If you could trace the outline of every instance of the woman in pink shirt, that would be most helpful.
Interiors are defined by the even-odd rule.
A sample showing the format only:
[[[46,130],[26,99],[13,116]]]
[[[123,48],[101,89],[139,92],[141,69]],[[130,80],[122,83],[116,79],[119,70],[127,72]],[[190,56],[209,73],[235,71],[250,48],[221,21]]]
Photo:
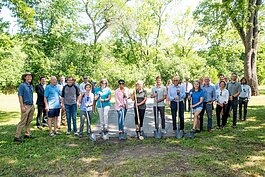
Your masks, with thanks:
[[[125,86],[125,82],[124,80],[120,80],[118,81],[119,85],[119,88],[116,89],[115,94],[115,109],[117,110],[118,116],[118,120],[119,134],[124,133],[124,125],[123,127],[124,122],[123,122],[127,112],[128,106],[129,93],[129,89],[126,87]]]

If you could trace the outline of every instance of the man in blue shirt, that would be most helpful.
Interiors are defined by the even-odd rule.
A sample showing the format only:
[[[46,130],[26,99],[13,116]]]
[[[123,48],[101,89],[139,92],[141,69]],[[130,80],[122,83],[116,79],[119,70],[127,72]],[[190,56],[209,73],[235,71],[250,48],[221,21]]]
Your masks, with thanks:
[[[33,91],[32,78],[32,74],[30,73],[25,73],[22,77],[22,79],[25,81],[19,86],[18,91],[18,95],[21,111],[21,119],[19,123],[18,124],[14,140],[14,142],[18,142],[20,143],[25,141],[20,137],[22,129],[25,127],[25,133],[24,138],[30,139],[34,137],[30,135],[30,124],[33,118],[34,113],[35,109],[33,103]]]
[[[210,84],[210,79],[207,75],[204,79],[204,84],[202,85],[202,89],[204,92],[204,99],[203,108],[200,114],[200,131],[204,130],[203,129],[203,118],[205,111],[206,111],[208,119],[208,123],[207,126],[208,132],[212,132],[212,118],[213,104],[212,104],[216,99],[216,91],[215,86]]]
[[[50,82],[50,83],[46,88],[44,92],[44,97],[45,109],[48,113],[48,118],[49,134],[52,138],[55,134],[59,134],[57,131],[57,125],[58,117],[60,113],[60,107],[61,109],[60,100],[60,91],[58,87],[57,86],[57,80],[55,76],[52,76]],[[52,127],[52,119],[54,119],[54,132],[53,134]]]
[[[176,114],[178,110],[179,112],[180,122],[180,130],[183,130],[184,128],[184,104],[183,102],[186,95],[185,91],[185,87],[184,87],[179,84],[179,80],[180,80],[178,76],[175,76],[173,79],[173,84],[169,87],[168,92],[168,98],[170,101],[170,105],[172,117],[173,123],[173,130],[175,130],[177,129],[176,124]],[[177,103],[179,103],[179,110],[177,108]]]

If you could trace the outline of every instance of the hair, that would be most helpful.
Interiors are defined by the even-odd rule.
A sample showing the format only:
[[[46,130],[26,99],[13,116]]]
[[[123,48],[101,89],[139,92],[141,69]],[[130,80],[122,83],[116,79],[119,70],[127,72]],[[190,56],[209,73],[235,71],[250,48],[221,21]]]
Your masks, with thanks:
[[[162,77],[158,76],[157,75],[156,80],[161,79],[161,78]]]
[[[58,79],[54,76],[51,76],[50,80],[51,78],[51,80],[55,78],[56,80]]]
[[[237,77],[237,73],[234,72],[230,75],[236,75]]]
[[[221,73],[217,76],[220,77],[222,77],[220,76],[224,77],[224,75],[225,74]]]
[[[201,88],[200,81],[199,80],[195,80],[193,83],[193,85],[192,92],[196,92],[195,91],[194,83],[197,82],[199,85],[198,91],[199,91],[203,90]]]
[[[139,84],[143,85],[144,83],[144,81],[140,80],[138,80],[137,82],[137,86]]]
[[[242,83],[244,79],[247,85],[247,80],[244,76],[240,81]]]
[[[224,84],[225,87],[227,85],[225,81],[220,81],[219,83],[219,87],[221,83],[225,83]]]
[[[172,85],[172,80],[170,78],[167,82],[167,85],[169,81]]]
[[[40,81],[44,78],[46,77],[42,76],[41,76],[39,80]]]
[[[68,80],[70,79],[74,80],[74,78],[70,76],[66,79]]]
[[[178,76],[174,76],[172,80],[179,80],[180,82],[180,77]]]
[[[103,82],[106,82],[106,88],[108,84],[108,83],[107,79],[101,79],[100,82],[101,85]]]
[[[91,84],[89,83],[87,83],[84,88],[85,90],[87,87],[88,85],[91,89]]]

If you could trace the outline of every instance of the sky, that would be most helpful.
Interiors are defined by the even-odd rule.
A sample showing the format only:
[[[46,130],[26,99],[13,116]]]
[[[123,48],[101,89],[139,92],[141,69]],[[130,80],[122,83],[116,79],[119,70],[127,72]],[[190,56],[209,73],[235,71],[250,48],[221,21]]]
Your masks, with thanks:
[[[17,33],[19,29],[16,20],[16,18],[12,17],[12,13],[11,12],[7,7],[3,7],[1,10],[0,14],[0,18],[2,18],[5,20],[3,21],[8,21],[10,24],[10,28],[9,26],[8,32],[11,34],[15,34]],[[181,0],[179,3],[178,8],[176,9],[170,9],[169,7],[169,11],[176,13],[176,12],[180,14],[184,12],[187,8],[195,9],[195,7],[199,4],[200,0]],[[173,0],[174,2],[172,3],[176,3],[179,1],[177,0]]]

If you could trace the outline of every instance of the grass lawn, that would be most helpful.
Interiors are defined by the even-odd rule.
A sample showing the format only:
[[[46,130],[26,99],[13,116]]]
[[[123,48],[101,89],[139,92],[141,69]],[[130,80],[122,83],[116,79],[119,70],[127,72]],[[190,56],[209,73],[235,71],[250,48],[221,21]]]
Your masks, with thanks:
[[[225,130],[215,130],[211,134],[204,132],[196,135],[195,140],[187,139],[178,140],[174,138],[160,139],[151,138],[141,141],[133,139],[123,142],[112,140],[106,142],[100,141],[95,144],[85,138],[79,139],[73,136],[60,135],[52,138],[48,137],[48,130],[39,131],[34,127],[35,119],[32,124],[32,133],[38,138],[29,140],[22,144],[13,143],[13,138],[20,115],[18,111],[17,97],[12,95],[6,96],[0,94],[0,176],[123,176],[220,176],[265,176],[265,118],[264,114],[265,106],[265,96],[253,97],[250,104],[247,122],[238,122],[238,128],[234,129],[230,128],[232,119],[229,117],[229,124]],[[214,116],[214,125],[216,124],[216,120]]]

